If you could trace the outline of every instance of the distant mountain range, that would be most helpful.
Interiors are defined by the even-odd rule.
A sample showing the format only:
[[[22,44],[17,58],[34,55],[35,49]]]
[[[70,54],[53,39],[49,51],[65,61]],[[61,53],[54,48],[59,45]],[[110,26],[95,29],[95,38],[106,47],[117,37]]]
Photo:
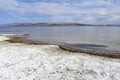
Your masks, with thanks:
[[[0,24],[0,26],[120,26],[120,25],[106,24],[107,25],[100,24],[96,25],[98,24],[88,24],[74,23],[12,23],[8,24]]]

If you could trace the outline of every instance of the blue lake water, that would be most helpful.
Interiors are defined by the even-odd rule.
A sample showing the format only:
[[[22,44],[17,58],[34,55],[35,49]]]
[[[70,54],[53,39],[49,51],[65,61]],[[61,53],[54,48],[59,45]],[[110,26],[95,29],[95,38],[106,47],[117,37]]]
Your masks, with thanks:
[[[28,38],[34,40],[39,41],[56,42],[66,43],[73,44],[91,44],[104,45],[109,47],[107,47],[108,49],[119,50],[120,52],[120,27],[108,27],[92,26],[94,27],[90,26],[69,26],[49,27],[50,26],[46,27],[37,27],[33,26],[27,27],[22,26],[20,27],[0,27],[0,34],[30,34],[30,38]]]

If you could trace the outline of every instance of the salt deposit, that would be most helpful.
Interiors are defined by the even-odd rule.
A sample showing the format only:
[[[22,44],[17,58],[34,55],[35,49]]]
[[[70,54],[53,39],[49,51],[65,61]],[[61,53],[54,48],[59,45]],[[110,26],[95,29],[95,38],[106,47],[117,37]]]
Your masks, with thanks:
[[[28,45],[17,43],[9,43],[2,40],[4,40],[9,39],[3,35],[1,36],[0,37],[0,80],[120,80],[120,59],[115,59],[103,57],[101,57],[90,55],[83,53],[75,53],[67,51],[62,50],[56,45]]]

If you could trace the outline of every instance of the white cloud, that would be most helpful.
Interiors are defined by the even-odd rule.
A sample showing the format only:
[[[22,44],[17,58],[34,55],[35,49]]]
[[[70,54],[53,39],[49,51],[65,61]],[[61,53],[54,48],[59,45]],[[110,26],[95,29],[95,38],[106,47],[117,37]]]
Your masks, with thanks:
[[[18,2],[15,0],[0,0],[0,10],[15,10],[17,5],[18,5]]]
[[[84,1],[84,0],[80,2],[76,2],[71,4],[72,3],[53,3],[41,2],[29,3],[23,2],[19,2],[15,0],[0,0],[0,11],[7,11],[10,15],[15,16],[18,18],[23,19],[21,16],[25,14],[37,13],[40,14],[48,14],[52,16],[52,18],[42,18],[38,17],[37,19],[35,18],[31,18],[31,21],[51,21],[55,22],[58,21],[65,22],[63,21],[70,22],[75,22],[92,23],[112,23],[110,22],[114,23],[118,22],[120,19],[120,6],[113,2],[114,1],[106,0],[88,0]],[[63,16],[59,15],[62,14],[71,14],[73,15]],[[23,21],[29,21],[28,19],[24,19]],[[79,1],[81,0],[77,0]]]

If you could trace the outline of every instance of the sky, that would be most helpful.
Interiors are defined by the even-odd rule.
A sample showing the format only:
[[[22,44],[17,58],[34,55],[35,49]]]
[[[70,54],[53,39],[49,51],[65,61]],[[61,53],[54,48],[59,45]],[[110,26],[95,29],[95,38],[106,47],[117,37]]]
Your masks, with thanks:
[[[33,23],[42,22],[75,22],[79,23],[102,24],[120,24],[119,22],[120,20],[120,0],[0,0],[0,24],[11,23],[27,23],[31,22]]]

